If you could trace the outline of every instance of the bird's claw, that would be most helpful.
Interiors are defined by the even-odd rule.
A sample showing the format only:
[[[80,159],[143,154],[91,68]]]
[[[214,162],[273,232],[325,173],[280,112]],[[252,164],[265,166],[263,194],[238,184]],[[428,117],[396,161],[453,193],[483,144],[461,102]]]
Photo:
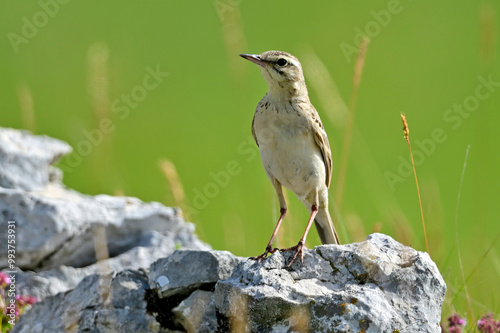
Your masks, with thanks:
[[[266,249],[264,253],[258,256],[250,257],[249,256],[248,260],[255,260],[259,262],[259,263],[266,259],[269,253],[273,254],[274,252],[278,251],[282,252],[289,251],[295,251],[292,258],[289,262],[286,267],[290,268],[300,254],[300,258],[301,264],[303,261],[303,253],[304,243],[301,239],[298,244],[292,247],[288,248],[281,249],[275,248],[274,249],[270,246],[266,247]]]
[[[248,260],[255,260],[259,262],[259,263],[263,261],[263,260],[267,258],[267,256],[270,252],[272,254],[280,249],[276,248],[273,249],[271,246],[268,246],[263,254],[259,255],[260,256],[249,257]]]
[[[282,252],[289,251],[295,251],[295,252],[292,258],[286,267],[289,268],[290,268],[293,263],[300,254],[300,258],[301,264],[303,261],[303,251],[304,243],[303,241],[299,241],[299,243],[295,246],[288,248],[283,249],[279,250]]]

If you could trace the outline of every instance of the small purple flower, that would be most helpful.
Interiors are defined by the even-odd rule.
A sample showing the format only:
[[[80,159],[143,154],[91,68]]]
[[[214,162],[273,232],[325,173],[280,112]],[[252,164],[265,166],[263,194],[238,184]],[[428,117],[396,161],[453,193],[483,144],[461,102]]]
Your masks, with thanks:
[[[10,279],[8,275],[3,272],[0,272],[0,286],[4,287],[10,284]]]
[[[17,303],[21,306],[29,305],[33,305],[35,303],[39,301],[39,299],[33,296],[16,295],[16,299]]]
[[[493,317],[493,313],[489,313],[478,320],[477,325],[478,330],[482,333],[496,333],[500,332],[500,321],[497,322]]]
[[[24,306],[26,304],[24,296],[20,295],[17,295],[15,296],[16,302],[19,306]]]
[[[462,333],[462,327],[464,327],[466,323],[466,320],[458,315],[459,314],[454,314],[449,317],[448,318],[448,327],[449,333]]]
[[[32,305],[40,301],[37,297],[33,296],[32,297],[31,295],[26,297],[26,303],[30,305]]]

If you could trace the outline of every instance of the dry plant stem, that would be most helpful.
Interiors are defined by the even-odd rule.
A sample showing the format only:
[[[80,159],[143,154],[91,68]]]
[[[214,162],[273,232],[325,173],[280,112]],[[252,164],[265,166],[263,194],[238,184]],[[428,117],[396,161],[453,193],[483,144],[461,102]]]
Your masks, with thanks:
[[[423,228],[426,246],[427,253],[430,255],[430,253],[425,224],[423,211],[420,192],[419,189],[419,185],[413,157],[411,145],[409,137],[409,128],[406,119],[405,115],[401,113],[401,117],[403,124],[403,126],[404,136],[408,144],[410,153],[413,170],[413,171],[415,178],[417,191],[419,202],[421,217]]]
[[[495,7],[491,4],[483,2],[479,8],[479,52],[481,64],[485,67],[489,67],[492,66],[495,59],[495,51],[498,37],[497,28],[497,19]]]
[[[364,37],[361,43],[354,70],[352,91],[349,102],[349,106],[346,118],[346,128],[344,134],[343,145],[341,154],[339,172],[336,191],[336,202],[339,210],[341,207],[343,192],[346,174],[351,140],[355,114],[356,105],[359,87],[360,85],[362,73],[364,66],[367,48],[369,41],[368,37]]]
[[[174,205],[180,208],[185,219],[188,220],[191,218],[188,207],[185,201],[185,195],[181,180],[175,167],[174,163],[166,159],[161,159],[159,163],[160,168],[163,174],[166,179],[172,196],[174,201]]]
[[[246,77],[245,72],[245,67],[233,55],[241,53],[241,51],[247,49],[242,19],[241,17],[239,5],[237,1],[230,1],[232,2],[222,5],[229,10],[216,8],[221,26],[221,30],[224,44],[226,48],[229,70],[235,83],[239,84],[242,82],[241,78]]]
[[[464,272],[460,249],[459,243],[458,230],[458,211],[459,203],[461,192],[466,166],[470,145],[468,145],[466,151],[465,159],[463,168],[461,176],[457,199],[455,219],[455,224],[456,244],[458,257],[463,284],[467,298],[469,307],[469,322],[473,322],[474,318],[472,307],[471,299],[467,287]]]
[[[18,86],[17,91],[21,110],[22,118],[22,123],[24,128],[29,130],[32,133],[36,133],[35,115],[33,97],[31,92],[28,86],[23,84]]]
[[[175,166],[172,162],[166,159],[162,159],[160,162],[160,168],[168,182],[170,186],[170,189],[176,206],[181,207],[184,205],[185,197],[183,188]]]
[[[89,47],[87,56],[88,86],[88,90],[90,94],[92,106],[97,125],[100,121],[100,120],[110,116],[110,102],[108,97],[109,91],[109,75],[108,71],[109,47],[104,43],[95,43]]]

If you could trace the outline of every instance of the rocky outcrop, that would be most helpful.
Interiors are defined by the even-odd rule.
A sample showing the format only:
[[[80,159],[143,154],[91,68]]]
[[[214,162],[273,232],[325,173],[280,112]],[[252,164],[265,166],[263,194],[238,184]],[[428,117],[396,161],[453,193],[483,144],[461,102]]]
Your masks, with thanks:
[[[178,209],[166,207],[159,203],[145,203],[136,198],[103,195],[89,196],[67,188],[62,183],[62,172],[53,166],[62,156],[71,152],[71,147],[62,141],[44,136],[35,136],[23,131],[0,128],[0,220],[4,223],[11,221],[15,222],[16,246],[15,263],[17,267],[16,287],[19,292],[42,298],[72,289],[85,277],[97,273],[119,272],[125,269],[147,269],[155,260],[167,256],[177,248],[211,249],[196,237],[193,225],[184,221]],[[3,245],[0,249],[0,269],[9,267],[7,247]],[[0,229],[0,244],[7,244],[7,226]]]
[[[117,274],[113,273],[87,276],[71,291],[46,298],[42,303],[36,304],[29,312],[22,316],[19,322],[14,328],[13,332],[31,333],[36,332],[162,332],[161,327],[153,315],[148,314],[146,310],[147,304],[144,299],[147,288],[147,277],[145,270],[125,270]]]
[[[372,234],[363,242],[344,245],[324,245],[304,250],[304,262],[296,261],[288,268],[291,252],[276,252],[261,263],[223,251],[214,251],[195,236],[192,225],[184,221],[178,210],[155,203],[144,203],[135,198],[104,196],[86,196],[63,186],[61,182],[62,173],[51,164],[70,150],[66,144],[53,139],[0,128],[0,213],[3,221],[14,221],[16,226],[16,262],[17,266],[16,289],[22,293],[36,296],[42,300],[22,315],[12,332],[340,332],[440,332],[440,317],[446,286],[436,266],[427,254],[402,245],[384,234]],[[8,267],[6,248],[0,248],[0,266]],[[6,227],[0,231],[0,244],[7,240]]]
[[[305,252],[303,263],[294,263],[290,269],[285,268],[291,254],[276,253],[260,264],[254,261],[243,261],[238,264],[229,278],[218,280],[214,287],[209,302],[206,294],[189,296],[208,304],[204,309],[203,319],[188,319],[184,313],[199,313],[199,311],[186,311],[186,303],[197,303],[187,297],[172,311],[176,320],[185,330],[199,321],[198,332],[212,332],[232,330],[249,332],[440,332],[440,314],[446,288],[445,284],[435,265],[426,254],[401,245],[389,237],[381,234],[372,234],[363,242],[339,246],[327,244]],[[156,289],[160,295],[176,296],[159,287],[157,282],[163,276],[151,267],[150,286]],[[184,256],[184,260],[188,261],[187,257],[198,257],[188,252]],[[176,285],[176,280],[169,279],[171,285]],[[163,275],[168,276],[170,270],[164,270]],[[151,281],[152,276],[157,276],[156,281]]]
[[[113,277],[98,275],[86,278],[71,292],[54,296],[37,305],[21,319],[19,332],[33,332],[43,323],[49,326],[37,332],[51,332],[76,327],[79,333],[87,329],[96,331],[145,332],[405,332],[440,332],[440,314],[446,288],[445,284],[435,265],[426,254],[404,246],[383,234],[372,234],[364,242],[345,245],[325,245],[305,250],[303,263],[296,262],[288,269],[287,264],[291,254],[277,252],[261,263],[237,257],[222,251],[178,250],[171,255],[152,264],[149,272],[128,270]],[[67,318],[67,311],[62,309],[71,309],[72,316],[63,320],[47,320],[55,314],[56,318]]]
[[[61,171],[52,166],[59,158],[71,152],[71,147],[65,142],[45,136],[34,136],[29,133],[30,132],[6,128],[0,128],[0,187],[11,189],[18,189],[28,191],[34,191],[42,189],[51,182],[58,182],[61,178]]]

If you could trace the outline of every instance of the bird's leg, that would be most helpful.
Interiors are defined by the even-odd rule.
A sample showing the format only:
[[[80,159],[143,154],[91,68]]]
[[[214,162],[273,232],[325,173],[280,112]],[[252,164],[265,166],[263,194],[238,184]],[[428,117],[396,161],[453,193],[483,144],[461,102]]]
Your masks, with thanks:
[[[270,240],[266,247],[265,251],[262,255],[253,257],[250,257],[249,259],[261,261],[265,259],[269,253],[273,253],[279,249],[275,248],[271,248],[279,228],[282,222],[283,218],[286,213],[287,209],[285,208],[281,208],[280,211],[280,216],[277,223]]]
[[[269,253],[273,253],[279,249],[276,248],[272,249],[272,245],[284,217],[287,211],[287,207],[285,199],[283,193],[281,185],[277,179],[268,174],[269,177],[274,187],[279,201],[280,207],[280,216],[277,223],[270,240],[263,254],[259,256],[248,258],[251,259],[261,261],[265,259]]]
[[[296,259],[299,254],[301,262],[303,262],[303,249],[307,235],[313,222],[315,217],[318,212],[318,208],[317,206],[313,204],[311,208],[311,214],[304,233],[302,237],[299,241],[297,245],[292,247],[280,250],[281,251],[295,251],[295,252],[291,260],[286,267],[290,267],[292,264]]]

